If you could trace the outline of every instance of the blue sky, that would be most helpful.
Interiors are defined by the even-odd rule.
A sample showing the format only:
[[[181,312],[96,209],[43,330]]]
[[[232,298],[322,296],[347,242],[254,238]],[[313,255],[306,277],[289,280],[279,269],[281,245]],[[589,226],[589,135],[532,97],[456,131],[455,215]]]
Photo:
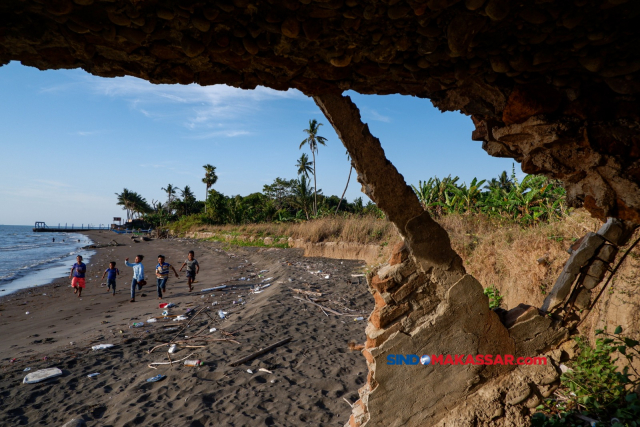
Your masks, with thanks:
[[[204,199],[203,165],[209,163],[217,167],[218,181],[215,188],[226,195],[247,194],[258,191],[277,177],[290,179],[296,176],[295,164],[302,151],[298,149],[309,120],[314,118],[323,124],[320,134],[328,138],[327,147],[320,147],[317,163],[318,186],[326,194],[342,194],[349,170],[345,149],[313,100],[297,91],[280,92],[264,88],[248,91],[222,86],[155,85],[130,77],[109,79],[92,76],[81,70],[58,70],[42,71],[14,62],[0,68],[0,135],[2,153],[0,159],[0,224],[67,223],[109,223],[112,217],[124,215],[113,194],[125,188],[141,193],[148,200],[166,200],[166,194],[160,189],[170,183],[179,187],[189,185],[200,199]],[[387,156],[411,185],[433,176],[458,175],[462,181],[469,182],[473,177],[492,178],[504,170],[511,170],[512,160],[492,158],[481,149],[481,143],[471,140],[472,124],[471,119],[457,112],[440,113],[428,100],[396,95],[379,96],[348,93],[359,107],[373,134],[380,139]],[[346,197],[350,201],[362,195],[354,173]]]

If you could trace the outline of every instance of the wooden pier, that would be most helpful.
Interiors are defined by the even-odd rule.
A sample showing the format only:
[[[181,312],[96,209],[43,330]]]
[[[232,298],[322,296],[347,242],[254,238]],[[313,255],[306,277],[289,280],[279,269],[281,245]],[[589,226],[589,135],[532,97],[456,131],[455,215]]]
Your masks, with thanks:
[[[48,226],[43,222],[36,222],[32,232],[78,232],[92,230],[110,230],[110,226],[102,225],[97,226],[89,224],[82,224],[78,227],[73,224],[70,226],[67,224],[55,226]]]

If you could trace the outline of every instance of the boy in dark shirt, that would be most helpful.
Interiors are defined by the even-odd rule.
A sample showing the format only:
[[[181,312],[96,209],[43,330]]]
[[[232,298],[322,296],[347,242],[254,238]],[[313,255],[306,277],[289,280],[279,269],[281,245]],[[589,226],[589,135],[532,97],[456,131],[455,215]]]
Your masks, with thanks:
[[[196,276],[199,272],[199,265],[197,260],[195,260],[194,251],[189,251],[188,255],[188,259],[184,262],[179,271],[181,272],[184,267],[187,266],[186,272],[188,280],[189,291],[191,292],[193,289],[192,285],[195,281]]]
[[[108,293],[111,288],[113,292],[113,296],[115,296],[116,290],[116,276],[119,275],[119,270],[115,267],[117,263],[113,261],[109,263],[109,268],[104,271],[101,281],[107,274],[107,283],[108,287],[107,291]]]

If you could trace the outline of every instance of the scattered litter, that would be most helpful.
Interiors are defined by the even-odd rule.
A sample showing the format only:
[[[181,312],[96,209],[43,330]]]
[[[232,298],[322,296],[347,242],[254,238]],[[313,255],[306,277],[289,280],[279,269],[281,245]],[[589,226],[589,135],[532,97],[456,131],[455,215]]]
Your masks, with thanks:
[[[274,277],[268,277],[270,278],[266,278],[262,280],[263,283],[267,282],[274,279],[272,278]]]
[[[258,371],[265,372],[271,374],[273,374],[273,372],[268,370],[264,368],[259,368]]]
[[[70,344],[71,345],[75,345],[75,342],[71,341]]]
[[[176,344],[172,344],[169,349],[168,352],[168,353],[172,354],[175,353],[177,346]]]
[[[92,373],[87,375],[88,378],[92,378],[96,377],[101,373]]]
[[[164,310],[162,313],[162,315],[166,317],[170,315],[170,314],[169,310]]]
[[[161,303],[160,305],[159,303],[159,308],[163,309],[165,308],[169,308],[176,307],[176,305],[172,303]]]
[[[169,327],[162,330],[165,331],[172,331],[180,329],[177,327]]]
[[[31,313],[28,311],[24,314],[28,315]]]
[[[226,285],[223,285],[215,287],[212,288],[202,289],[201,292],[205,292],[217,290],[226,288],[228,286]]]
[[[354,321],[360,321],[364,320],[364,317],[358,317],[354,318]]]
[[[44,361],[48,360],[48,358],[49,357],[45,356],[43,358]]]
[[[260,274],[270,271],[267,269],[263,270],[262,270],[257,273]]]
[[[249,374],[253,374],[253,371],[251,369],[247,369],[247,371]]]
[[[92,346],[92,350],[101,350],[113,347],[115,345],[111,344],[100,344],[98,345]]]
[[[137,322],[133,323],[130,327],[131,329],[131,327],[136,328],[144,326],[144,323],[142,322]]]
[[[218,311],[218,315],[221,319],[225,319],[227,314],[228,314],[228,313],[221,310]]]
[[[62,375],[62,371],[57,368],[46,368],[48,369],[39,370],[28,374],[24,377],[23,382],[25,384],[30,384],[37,383],[43,381]]]
[[[164,379],[167,376],[163,375],[160,374],[146,380],[148,382],[156,382]]]
[[[181,315],[177,316],[177,317],[172,320],[174,321],[183,321],[188,319],[189,318],[183,315]]]
[[[10,361],[10,363],[15,363],[17,359],[16,358],[12,358]]]
[[[218,305],[218,301],[214,301],[212,304],[212,306],[214,306]]]
[[[195,367],[204,365],[202,364],[204,363],[200,360],[185,360],[184,362],[184,366]]]
[[[157,319],[155,318],[149,318],[148,320],[147,318],[147,323],[153,323],[157,322]]]
[[[218,330],[215,328],[211,328],[209,331],[210,333],[215,332]]]
[[[32,368],[28,367],[24,369],[23,372],[26,372],[32,370],[30,369]]]

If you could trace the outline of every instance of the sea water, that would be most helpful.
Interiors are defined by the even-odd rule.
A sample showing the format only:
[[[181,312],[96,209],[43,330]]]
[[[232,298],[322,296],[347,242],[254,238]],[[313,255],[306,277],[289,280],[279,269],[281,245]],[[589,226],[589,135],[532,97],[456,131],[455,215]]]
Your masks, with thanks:
[[[32,226],[18,226],[0,225],[0,296],[6,295],[17,290],[49,283],[55,279],[68,275],[77,255],[82,255],[86,263],[94,252],[81,249],[93,243],[87,236],[78,233],[46,232],[32,232]]]

